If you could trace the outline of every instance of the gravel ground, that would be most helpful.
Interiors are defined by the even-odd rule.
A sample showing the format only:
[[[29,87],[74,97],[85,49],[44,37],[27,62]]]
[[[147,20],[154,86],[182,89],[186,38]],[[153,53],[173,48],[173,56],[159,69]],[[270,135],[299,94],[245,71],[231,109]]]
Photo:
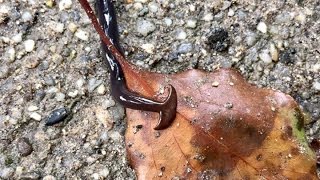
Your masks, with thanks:
[[[123,135],[126,128],[124,109],[110,97],[108,70],[101,59],[99,38],[88,19],[76,0],[0,0],[0,119],[0,178],[5,179],[102,179],[135,179],[134,171],[130,168],[127,162]],[[146,70],[164,73],[176,73],[192,68],[196,68],[211,71],[221,67],[232,67],[238,69],[250,82],[262,87],[277,89],[289,94],[295,98],[308,115],[312,124],[307,126],[310,139],[320,137],[319,129],[320,123],[320,2],[316,0],[271,0],[267,1],[255,0],[235,0],[231,1],[207,0],[126,0],[120,0],[115,3],[117,11],[122,44],[130,61]],[[44,126],[52,110],[68,110],[68,118],[63,122],[51,127]]]

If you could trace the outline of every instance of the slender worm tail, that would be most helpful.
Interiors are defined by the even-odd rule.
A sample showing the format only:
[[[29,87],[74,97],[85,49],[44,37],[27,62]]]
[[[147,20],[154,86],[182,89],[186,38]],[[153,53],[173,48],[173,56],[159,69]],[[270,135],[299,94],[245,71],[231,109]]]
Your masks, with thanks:
[[[106,44],[102,41],[102,54],[103,58],[107,63],[110,71],[111,81],[111,91],[112,95],[116,100],[118,102],[125,107],[138,110],[142,110],[155,112],[159,112],[159,120],[157,126],[153,129],[160,130],[169,127],[175,118],[176,114],[177,100],[177,96],[175,88],[171,85],[169,85],[169,94],[166,100],[163,102],[156,101],[139,95],[128,90],[125,78],[124,73],[119,62],[118,61],[116,56],[111,52]],[[111,0],[96,0],[96,8],[99,20],[105,34],[109,37],[110,41],[123,57],[124,53],[119,43],[119,36],[117,23],[116,18],[115,10]]]

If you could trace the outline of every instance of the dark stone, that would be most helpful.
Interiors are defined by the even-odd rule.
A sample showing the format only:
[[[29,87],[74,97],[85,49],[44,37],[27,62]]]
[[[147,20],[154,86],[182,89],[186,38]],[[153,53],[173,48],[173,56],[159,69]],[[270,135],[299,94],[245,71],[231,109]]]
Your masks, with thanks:
[[[296,51],[295,49],[287,49],[287,50],[280,52],[280,62],[281,62],[288,65],[288,64],[292,64],[294,63],[294,59],[293,55],[297,52]]]
[[[219,52],[222,52],[227,50],[230,44],[230,41],[228,37],[228,32],[225,30],[221,28],[215,28],[215,29],[211,31],[208,38],[207,43],[209,45],[210,49],[212,49]]]
[[[61,122],[66,119],[66,118],[69,114],[69,111],[65,108],[59,108],[61,109],[57,109],[51,112],[51,113],[48,117],[46,121],[46,124],[44,125],[51,126],[56,124],[60,122]]]
[[[29,155],[31,154],[33,150],[32,146],[30,142],[27,138],[23,137],[19,139],[18,142],[17,147],[18,145],[18,151],[20,155],[24,157]]]

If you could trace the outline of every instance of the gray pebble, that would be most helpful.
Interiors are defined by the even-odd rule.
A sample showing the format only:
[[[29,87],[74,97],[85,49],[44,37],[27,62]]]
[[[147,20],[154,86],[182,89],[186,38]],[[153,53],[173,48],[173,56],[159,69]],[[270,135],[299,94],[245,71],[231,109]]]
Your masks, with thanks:
[[[0,170],[0,177],[4,179],[8,179],[12,178],[12,177],[14,173],[14,169],[10,167],[6,167]]]
[[[146,20],[139,20],[137,23],[136,28],[137,32],[142,35],[145,36],[146,36],[154,31],[155,31],[156,27],[153,22]]]
[[[43,71],[48,69],[49,68],[49,64],[48,61],[42,61],[39,65],[39,70]]]
[[[0,79],[3,79],[8,77],[9,73],[9,67],[6,65],[2,65],[0,68]]]
[[[30,142],[27,138],[23,137],[24,138],[20,138],[18,141],[18,145],[17,143],[18,149],[18,151],[20,155],[24,157],[29,155],[31,154],[33,150],[32,146]]]
[[[183,54],[187,53],[192,51],[193,47],[194,46],[190,43],[184,43],[180,45],[177,50],[178,53]]]
[[[98,80],[95,78],[91,78],[88,83],[88,90],[89,92],[93,92],[101,83],[102,85],[102,80]]]
[[[52,76],[48,76],[44,78],[45,84],[49,86],[54,86],[56,83]]]

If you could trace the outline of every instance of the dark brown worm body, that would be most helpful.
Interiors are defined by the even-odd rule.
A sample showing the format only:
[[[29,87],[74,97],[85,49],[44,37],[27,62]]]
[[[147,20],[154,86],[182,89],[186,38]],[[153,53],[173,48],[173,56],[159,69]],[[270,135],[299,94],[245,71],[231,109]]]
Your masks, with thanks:
[[[106,61],[110,71],[111,85],[111,92],[116,101],[125,107],[132,109],[150,111],[155,112],[159,112],[159,121],[157,125],[154,129],[159,130],[169,127],[175,118],[176,114],[177,100],[177,95],[175,89],[172,85],[169,85],[170,90],[167,99],[163,102],[156,101],[139,95],[128,90],[124,73],[120,64],[117,58],[108,47],[110,46],[102,42],[102,55],[104,60]],[[96,0],[96,8],[99,20],[100,23],[105,34],[110,40],[110,41],[122,56],[124,56],[124,54],[119,43],[118,27],[117,24],[115,10],[111,0]],[[79,0],[81,4],[86,3],[82,1],[84,0]],[[86,13],[88,10],[85,5]]]

